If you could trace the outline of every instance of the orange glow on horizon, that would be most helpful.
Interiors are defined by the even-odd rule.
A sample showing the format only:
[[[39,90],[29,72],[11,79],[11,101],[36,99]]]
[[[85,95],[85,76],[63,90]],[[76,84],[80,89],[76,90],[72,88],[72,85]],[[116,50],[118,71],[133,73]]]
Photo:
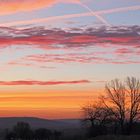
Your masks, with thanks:
[[[0,99],[0,116],[3,117],[17,116],[24,117],[22,116],[45,118],[50,119],[69,118],[81,118],[82,115],[81,110],[82,106],[86,104],[87,102],[95,100],[99,91],[74,91],[73,92],[69,91],[52,91],[48,93],[42,93],[38,94],[33,92],[31,93],[25,92],[27,93],[21,94],[19,92],[13,93],[6,93],[1,94]],[[93,94],[96,93],[97,92],[97,94]]]

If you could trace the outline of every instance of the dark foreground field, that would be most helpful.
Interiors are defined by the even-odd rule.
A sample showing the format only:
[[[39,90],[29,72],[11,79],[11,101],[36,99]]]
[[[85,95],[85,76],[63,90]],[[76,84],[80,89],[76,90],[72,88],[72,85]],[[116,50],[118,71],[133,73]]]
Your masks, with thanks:
[[[120,136],[122,135],[118,136],[109,135],[107,136],[98,136],[94,138],[88,139],[91,140],[140,140],[140,136],[139,135],[125,136]]]
[[[130,135],[132,136],[124,135],[105,135],[89,138],[87,129],[81,122],[81,120],[72,119],[66,120],[49,120],[37,118],[25,117],[11,117],[9,118],[0,118],[0,140],[135,140],[140,140],[140,135]],[[27,135],[27,138],[23,136]],[[17,124],[20,122],[20,125]],[[45,133],[47,133],[46,137],[45,134]],[[44,138],[42,139],[42,135]],[[26,127],[27,129],[24,128]],[[20,139],[18,138],[21,137]]]

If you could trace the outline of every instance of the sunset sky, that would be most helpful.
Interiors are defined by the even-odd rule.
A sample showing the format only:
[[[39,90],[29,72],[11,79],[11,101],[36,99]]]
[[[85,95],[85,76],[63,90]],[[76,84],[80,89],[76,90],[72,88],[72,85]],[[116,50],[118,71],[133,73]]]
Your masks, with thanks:
[[[123,79],[128,76],[134,76],[140,79],[140,0],[26,0],[22,1],[18,0],[0,0],[0,84],[0,116],[30,116],[53,119],[70,118],[78,118],[82,116],[81,107],[89,102],[96,100],[97,96],[104,93],[104,87],[105,83],[115,78]]]

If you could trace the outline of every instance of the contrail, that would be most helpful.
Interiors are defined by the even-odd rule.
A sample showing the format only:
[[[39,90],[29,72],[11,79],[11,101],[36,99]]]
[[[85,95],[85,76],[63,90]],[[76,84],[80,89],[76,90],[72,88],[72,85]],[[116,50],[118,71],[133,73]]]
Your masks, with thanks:
[[[97,14],[91,9],[86,5],[79,1],[79,3],[78,4],[86,9],[94,16],[103,23],[108,26],[110,26],[110,24],[101,16]]]
[[[102,14],[106,14],[117,13],[122,12],[131,11],[140,10],[140,5],[135,5],[137,6],[133,6],[123,7],[111,9],[99,11],[99,15]]]
[[[88,17],[93,16],[91,13],[92,12],[87,12],[85,13],[69,14],[60,16],[56,16],[52,17],[42,18],[27,20],[16,21],[12,22],[4,23],[0,23],[0,26],[11,26],[22,25],[29,24],[38,23],[49,22],[57,20],[63,20],[73,18],[83,17],[90,16]],[[124,12],[131,11],[140,10],[140,5],[136,5],[138,6],[134,6],[124,7],[111,9],[96,11],[93,13],[99,16],[100,15],[102,15],[115,13]]]

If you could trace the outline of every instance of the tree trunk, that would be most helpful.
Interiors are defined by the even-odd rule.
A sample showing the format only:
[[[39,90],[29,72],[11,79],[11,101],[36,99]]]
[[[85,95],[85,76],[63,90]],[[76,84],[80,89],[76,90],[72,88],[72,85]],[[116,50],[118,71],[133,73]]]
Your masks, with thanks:
[[[120,123],[121,129],[121,133],[123,136],[124,132],[124,122],[123,119]]]
[[[128,135],[131,135],[132,132],[133,120],[134,119],[130,119],[128,126]]]

